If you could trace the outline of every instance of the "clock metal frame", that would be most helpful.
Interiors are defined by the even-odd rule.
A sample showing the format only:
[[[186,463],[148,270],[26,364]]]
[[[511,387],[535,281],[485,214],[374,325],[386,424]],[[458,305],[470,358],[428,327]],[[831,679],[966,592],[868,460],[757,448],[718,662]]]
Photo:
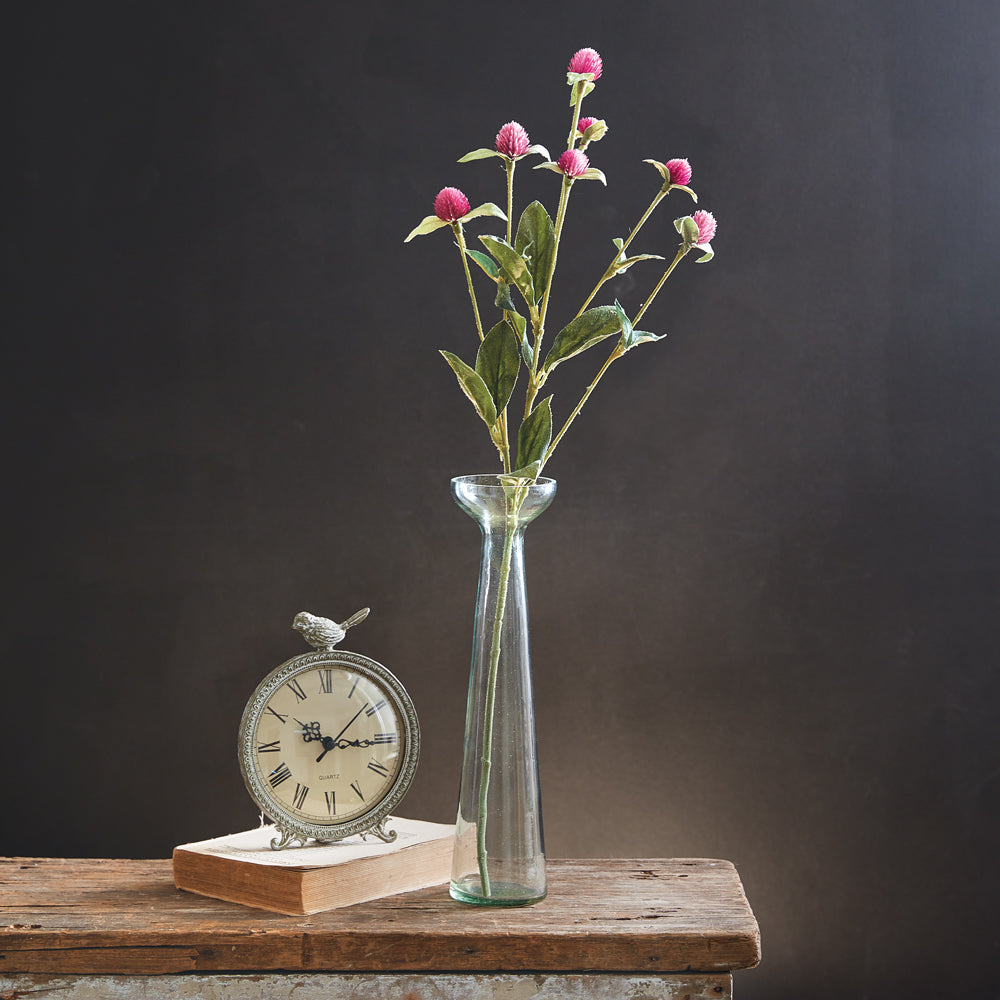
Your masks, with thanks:
[[[338,841],[353,835],[373,835],[386,842],[396,840],[396,831],[385,831],[385,821],[406,794],[414,776],[420,752],[420,732],[416,712],[411,699],[399,680],[383,665],[365,656],[345,650],[330,649],[301,654],[290,659],[276,668],[261,681],[245,707],[239,729],[238,753],[241,772],[250,795],[264,813],[272,819],[281,837],[272,840],[271,847],[277,851],[296,841],[303,845],[310,838],[322,843]],[[272,795],[257,770],[254,737],[258,721],[272,695],[297,674],[323,666],[345,669],[362,675],[382,689],[394,708],[403,730],[399,735],[402,760],[396,778],[386,794],[372,808],[349,820],[337,823],[306,823],[289,812],[285,806]]]

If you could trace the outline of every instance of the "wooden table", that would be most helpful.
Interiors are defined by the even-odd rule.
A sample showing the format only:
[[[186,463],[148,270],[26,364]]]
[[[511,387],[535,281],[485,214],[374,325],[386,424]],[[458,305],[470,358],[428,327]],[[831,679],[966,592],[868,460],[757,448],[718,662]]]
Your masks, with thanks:
[[[704,859],[565,861],[549,862],[549,898],[529,908],[477,909],[452,901],[445,885],[306,917],[287,917],[178,891],[173,884],[170,860],[0,859],[0,1000],[41,993],[65,999],[178,997],[272,1000],[293,995],[297,1000],[505,998],[509,999],[642,997],[646,1000],[724,1000],[732,995],[732,971],[754,966],[760,959],[759,932],[736,871],[730,862]]]

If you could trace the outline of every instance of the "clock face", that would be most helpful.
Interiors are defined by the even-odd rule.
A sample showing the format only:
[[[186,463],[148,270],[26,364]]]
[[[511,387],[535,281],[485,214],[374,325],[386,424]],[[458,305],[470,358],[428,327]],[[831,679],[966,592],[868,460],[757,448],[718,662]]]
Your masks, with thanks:
[[[403,796],[415,765],[415,716],[404,690],[385,668],[354,653],[307,654],[289,662],[267,677],[248,706],[241,729],[241,761],[250,792],[269,816],[280,824],[293,825],[320,839],[328,832],[333,840],[369,818],[381,818]]]

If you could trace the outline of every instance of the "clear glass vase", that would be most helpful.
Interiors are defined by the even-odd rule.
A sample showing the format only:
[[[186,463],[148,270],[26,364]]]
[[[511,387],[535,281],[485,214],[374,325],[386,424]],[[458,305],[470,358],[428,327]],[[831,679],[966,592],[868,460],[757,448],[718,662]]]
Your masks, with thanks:
[[[524,528],[552,503],[557,482],[542,478],[532,485],[515,487],[501,484],[497,475],[460,476],[452,480],[452,495],[461,508],[478,522],[482,532],[482,555],[475,620],[463,759],[450,894],[457,900],[478,905],[513,906],[539,901],[547,893],[531,673],[523,549]]]

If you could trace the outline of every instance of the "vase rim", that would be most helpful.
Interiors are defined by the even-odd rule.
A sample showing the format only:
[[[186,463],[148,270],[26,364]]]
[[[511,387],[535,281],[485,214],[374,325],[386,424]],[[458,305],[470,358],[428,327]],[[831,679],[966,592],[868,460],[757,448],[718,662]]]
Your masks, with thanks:
[[[462,483],[472,485],[480,489],[491,489],[502,490],[506,488],[497,480],[504,473],[491,473],[489,474],[472,474],[452,477],[451,482],[455,484]],[[527,488],[547,487],[556,483],[555,479],[543,476],[538,478]]]

